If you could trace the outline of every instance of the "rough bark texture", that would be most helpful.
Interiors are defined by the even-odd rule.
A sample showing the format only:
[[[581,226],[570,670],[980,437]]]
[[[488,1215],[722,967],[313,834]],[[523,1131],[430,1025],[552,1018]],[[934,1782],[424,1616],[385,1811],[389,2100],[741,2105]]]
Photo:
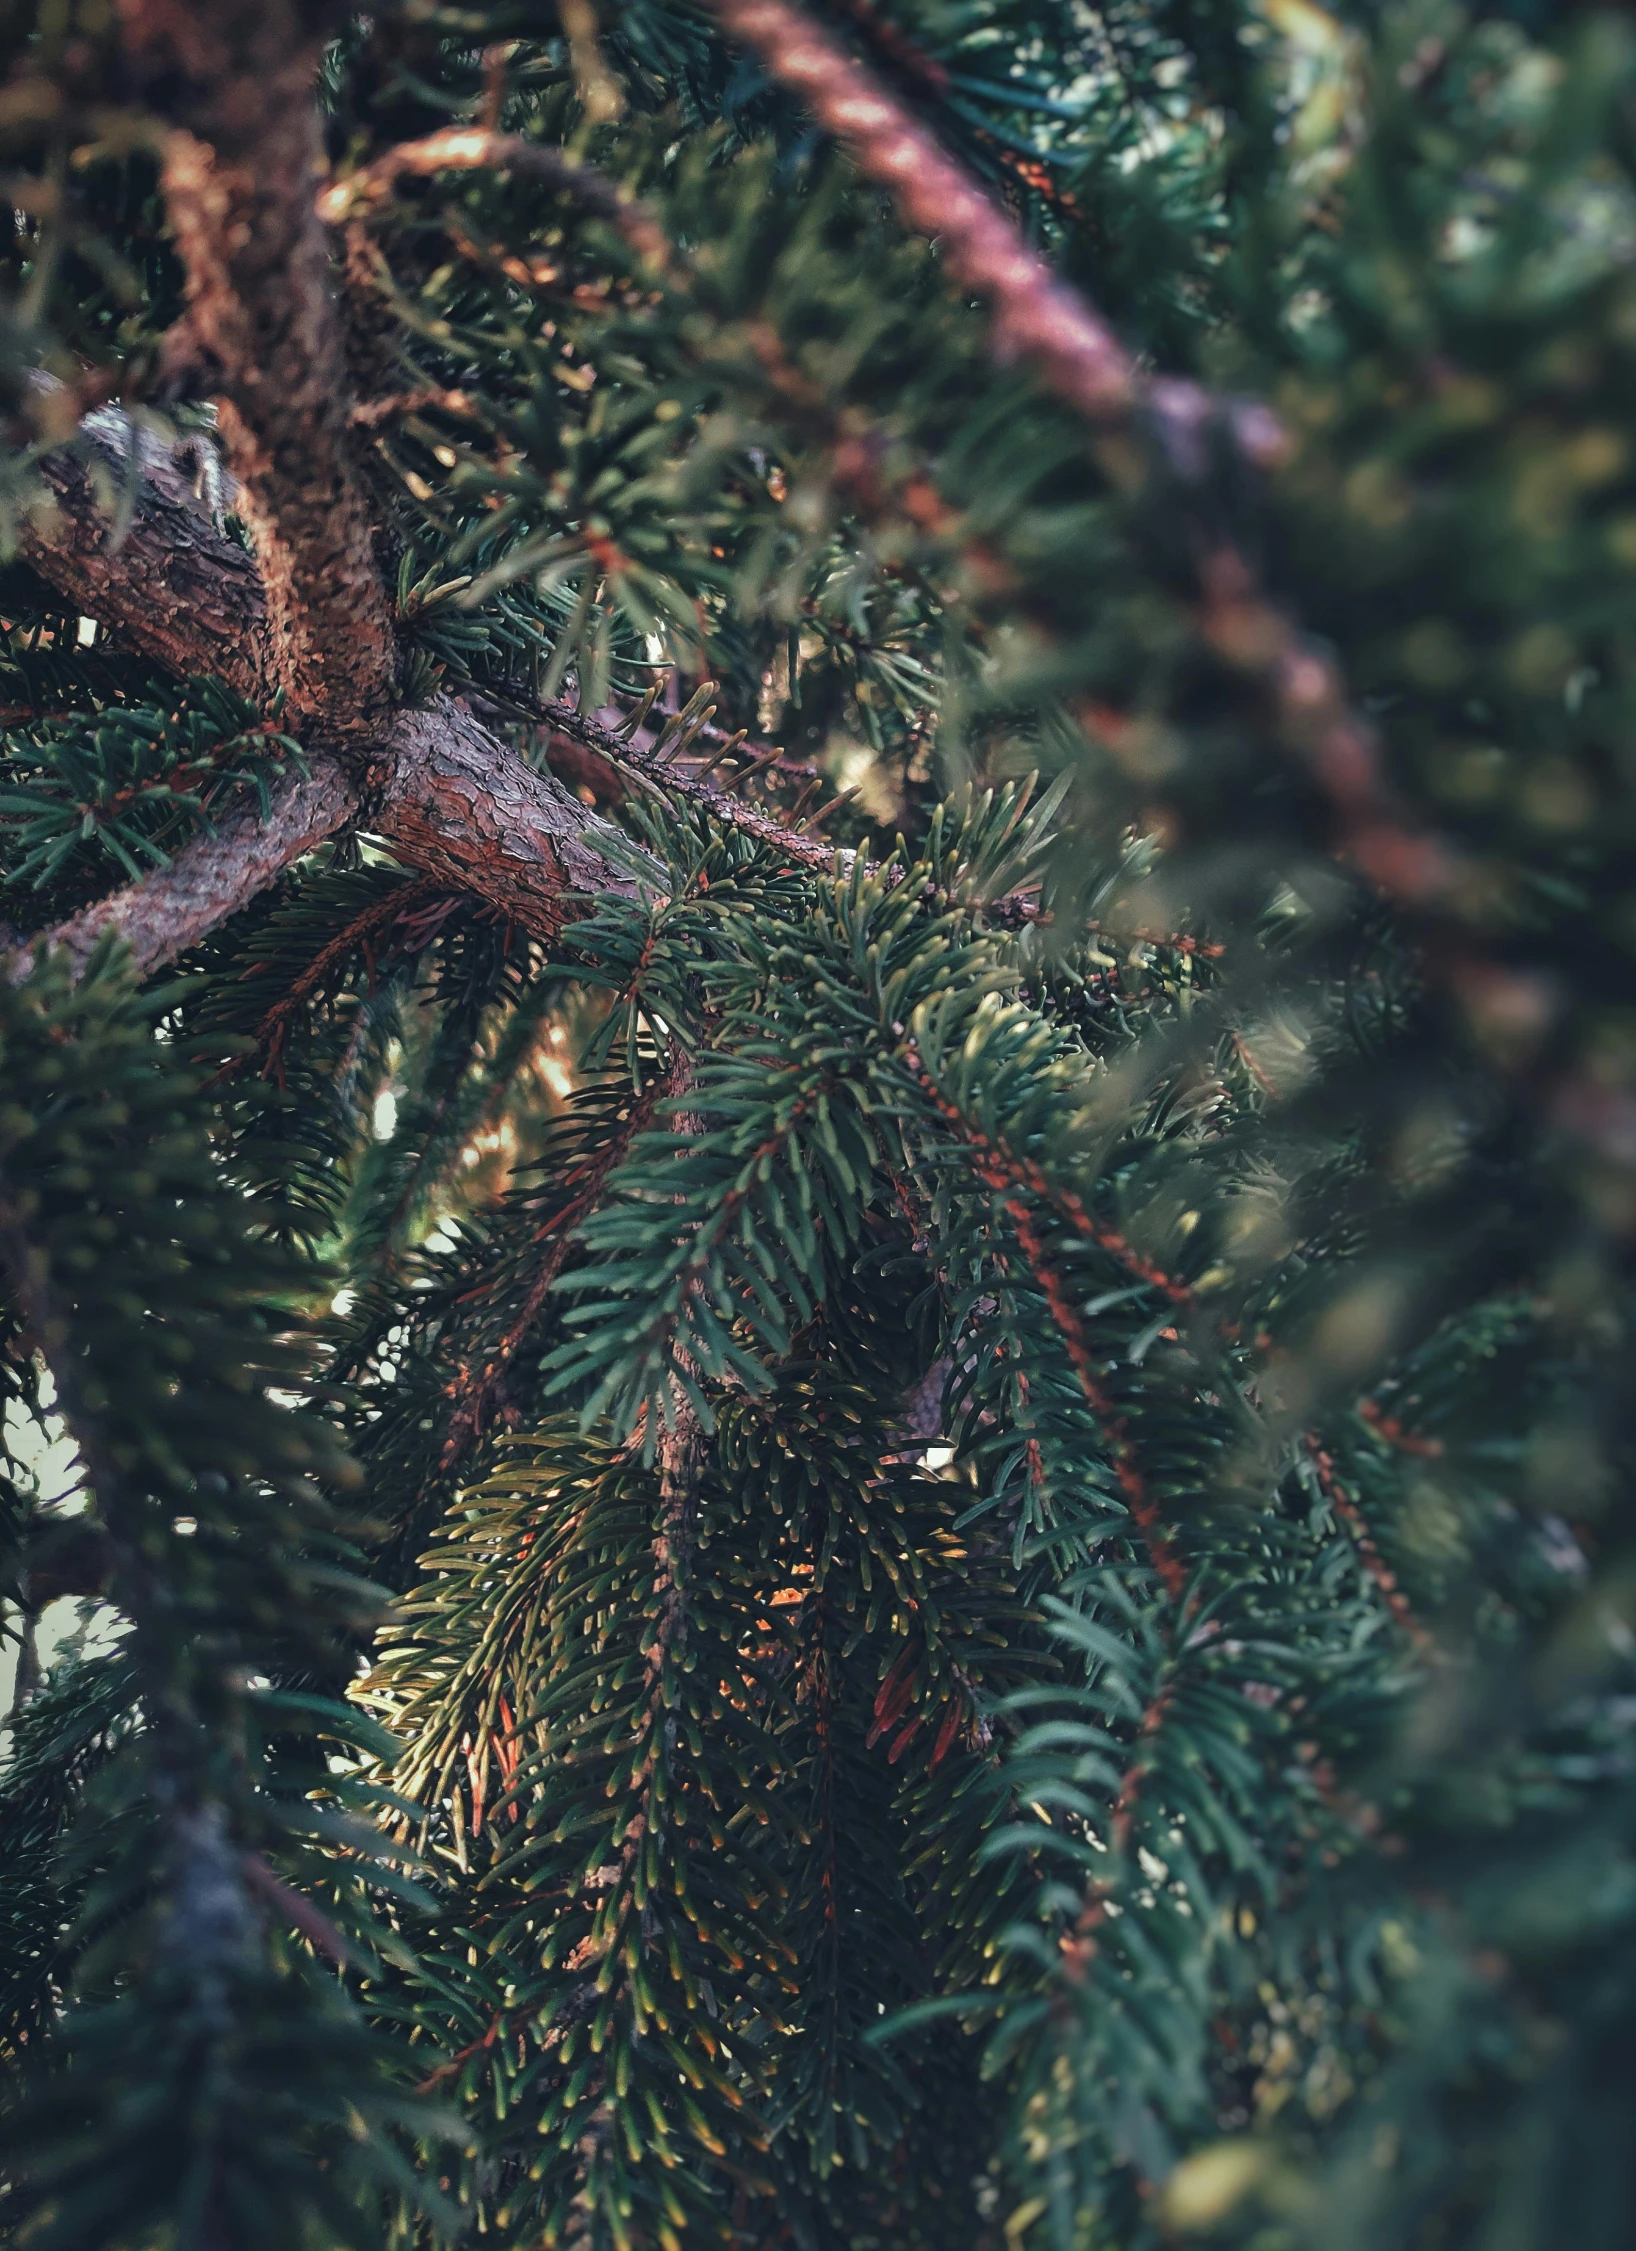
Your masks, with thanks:
[[[248,800],[152,876],[109,897],[43,937],[69,946],[81,964],[105,929],[128,939],[143,971],[162,967],[252,898],[298,857],[360,813],[403,861],[449,886],[481,895],[529,930],[552,936],[570,915],[565,894],[634,889],[637,868],[658,887],[662,872],[548,774],[537,772],[453,698],[444,697],[425,710],[382,713],[363,737],[337,743],[327,720],[306,730],[311,781],[291,779],[276,790],[267,823]],[[214,523],[173,454],[113,410],[102,410],[82,426],[109,475],[122,478],[134,444],[142,474],[125,538],[116,551],[96,479],[79,459],[62,455],[48,465],[58,509],[50,526],[29,535],[23,551],[39,575],[136,651],[179,673],[215,674],[253,698],[266,695],[275,654],[261,633],[264,609],[254,563]],[[27,973],[26,948],[11,963],[12,975]]]
[[[452,888],[476,892],[527,928],[549,938],[561,929],[570,912],[568,894],[636,890],[636,866],[648,871],[655,889],[662,887],[664,872],[626,844],[615,862],[605,855],[621,834],[581,804],[552,775],[530,768],[453,699],[442,698],[426,711],[400,714],[381,750],[382,790],[370,823],[402,861]]]
[[[115,409],[100,409],[81,422],[81,449],[48,456],[41,471],[56,507],[26,523],[19,546],[23,559],[70,603],[172,672],[214,675],[259,704],[272,685],[267,659],[265,599],[253,560],[213,523],[208,491],[196,491],[184,454],[176,454]],[[123,539],[104,501],[123,488],[134,470],[141,482]]]
[[[356,787],[336,759],[322,756],[311,760],[308,778],[292,777],[273,792],[270,813],[264,821],[254,798],[230,810],[211,832],[195,838],[162,869],[82,911],[12,954],[9,967],[13,983],[27,975],[37,943],[66,946],[79,971],[105,933],[115,932],[129,944],[141,972],[147,974],[173,960],[255,896],[304,853],[340,828],[358,810]]]
[[[391,615],[376,567],[370,523],[348,449],[344,357],[330,284],[328,248],[312,197],[319,156],[313,86],[322,43],[338,11],[279,0],[216,0],[207,8],[172,0],[118,0],[126,49],[137,77],[172,124],[162,162],[166,207],[187,271],[190,341],[204,363],[260,567],[274,666],[294,724],[318,721],[330,736],[367,729],[390,702],[397,667]]]
[[[220,531],[177,457],[111,409],[87,419],[84,452],[48,466],[56,516],[29,531],[26,558],[68,600],[172,672],[215,674],[260,704],[281,690],[286,723],[306,739],[311,777],[281,785],[267,821],[246,801],[159,871],[45,934],[83,963],[106,931],[122,934],[145,972],[175,958],[351,817],[364,817],[404,861],[440,883],[478,893],[529,930],[552,937],[569,917],[569,898],[661,880],[661,872],[547,774],[535,771],[453,698],[419,711],[394,710],[398,665],[391,612],[376,567],[371,519],[348,447],[351,403],[326,243],[314,193],[317,152],[314,78],[323,43],[344,12],[325,0],[116,0],[131,76],[167,125],[162,171],[167,211],[187,269],[189,318],[180,346],[214,393],[233,480],[232,505],[253,532],[255,564]],[[555,168],[561,160],[490,135],[438,135],[399,169],[500,160]],[[99,489],[136,474],[124,537],[115,541]],[[8,966],[25,972],[26,948]]]

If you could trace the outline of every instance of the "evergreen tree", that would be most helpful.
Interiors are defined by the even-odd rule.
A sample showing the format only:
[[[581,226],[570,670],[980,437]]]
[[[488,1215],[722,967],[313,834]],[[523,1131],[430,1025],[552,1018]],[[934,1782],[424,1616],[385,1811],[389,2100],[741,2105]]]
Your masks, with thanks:
[[[17,1675],[0,1790],[4,2240],[28,2251],[285,2251],[491,2243],[503,2251],[1132,2251],[1195,2239],[1272,2251],[1613,2251],[1636,2238],[1636,1376],[1629,1345],[1635,1206],[1636,42],[1616,8],[1495,0],[387,0],[9,0],[0,117],[13,219],[0,288],[0,1586]]]

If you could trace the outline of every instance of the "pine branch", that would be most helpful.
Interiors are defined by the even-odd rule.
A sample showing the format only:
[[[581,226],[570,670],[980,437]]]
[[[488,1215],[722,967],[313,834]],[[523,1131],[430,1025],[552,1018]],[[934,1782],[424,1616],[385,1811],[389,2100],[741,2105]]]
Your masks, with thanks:
[[[215,1158],[197,1080],[172,1044],[153,1039],[153,1007],[105,950],[78,982],[50,960],[19,990],[0,988],[0,1066],[8,1091],[34,1097],[0,1120],[0,1275],[25,1344],[52,1373],[57,1410],[86,1470],[92,1525],[103,1531],[142,1727],[131,1731],[104,1805],[80,1818],[118,1838],[85,1909],[104,1949],[103,1966],[61,2013],[49,2044],[58,2066],[41,2074],[8,2125],[7,2180],[36,2240],[67,2251],[177,2233],[224,2250],[238,2241],[231,2216],[255,2183],[274,2234],[299,2240],[326,2164],[354,2165],[346,2146],[361,2102],[380,2122],[411,2123],[390,2095],[381,2052],[332,1986],[287,1958],[268,1923],[292,1923],[316,1943],[330,1921],[275,1874],[262,1848],[284,1855],[302,1825],[286,1820],[254,1704],[275,1676],[333,1679],[377,1605],[366,1587],[336,1568],[345,1528],[318,1483],[357,1479],[331,1431],[279,1403],[310,1365],[290,1314],[311,1284],[303,1268],[275,1248]],[[132,2052],[144,2055],[145,2106],[126,2103],[119,2089]],[[87,2173],[81,2138],[94,2119],[100,2164]],[[283,2072],[300,2079],[300,2104],[281,2107]]]
[[[1436,1654],[1436,1640],[1415,1613],[1396,1576],[1380,1550],[1361,1508],[1341,1482],[1332,1457],[1315,1436],[1307,1435],[1305,1444],[1317,1483],[1332,1513],[1348,1532],[1365,1567],[1396,1622],[1417,1653],[1427,1658]]]
[[[1142,379],[1108,326],[1022,239],[1014,224],[844,47],[783,0],[713,0],[718,14],[850,149],[863,175],[892,190],[908,223],[936,239],[953,279],[987,297],[994,309],[994,344],[1000,358],[1028,357],[1052,391],[1093,424],[1100,463],[1117,486],[1132,494],[1152,475],[1155,433],[1167,471],[1185,484],[1201,475],[1208,459],[1207,433],[1219,429],[1260,469],[1282,460],[1287,443],[1271,415],[1255,403],[1215,398],[1187,381]],[[1457,895],[1464,873],[1442,843],[1409,823],[1385,776],[1375,731],[1351,709],[1338,667],[1259,586],[1244,559],[1214,527],[1201,524],[1194,542],[1200,558],[1195,623],[1216,657],[1257,686],[1288,749],[1300,759],[1334,810],[1338,851],[1389,896],[1425,908]],[[836,485],[864,521],[901,519],[958,548],[976,586],[992,597],[1026,594],[987,541],[972,538],[926,468],[889,467],[883,434],[865,432],[795,366],[769,322],[742,323],[742,336],[784,409],[824,452]],[[398,147],[323,194],[318,208],[336,222],[387,197],[398,178],[446,171],[510,169],[541,178],[615,225],[656,281],[684,295],[693,288],[693,268],[649,211],[591,168],[520,136],[453,128]],[[1080,713],[1094,739],[1117,751],[1106,727]],[[588,738],[552,714],[565,733]]]
[[[727,31],[755,51],[770,74],[801,97],[821,124],[846,142],[863,176],[891,190],[910,226],[939,240],[950,273],[959,285],[985,296],[994,310],[996,348],[1004,357],[1027,356],[1056,393],[1094,423],[1119,422],[1129,416],[1139,391],[1135,366],[1109,327],[1022,242],[1013,225],[938,144],[839,42],[786,0],[711,0],[712,9]]]
[[[539,1317],[572,1248],[578,1228],[602,1200],[611,1173],[627,1158],[634,1140],[648,1129],[659,1101],[679,1091],[677,1072],[686,1065],[678,1050],[678,1061],[669,1074],[656,1074],[631,1098],[625,1117],[606,1139],[552,1179],[557,1194],[533,1230],[535,1257],[528,1271],[528,1280],[505,1327],[484,1352],[480,1366],[464,1365],[449,1386],[453,1403],[439,1464],[446,1471],[455,1466],[482,1434],[505,1387],[510,1368]]]
[[[191,8],[166,0],[119,0],[125,47],[139,86],[168,125],[161,169],[166,208],[187,270],[189,346],[203,359],[260,566],[273,670],[296,725],[317,723],[333,735],[357,730],[390,699],[397,663],[390,613],[377,566],[371,523],[348,452],[344,358],[330,284],[326,243],[309,187],[318,158],[315,82],[325,34],[343,21],[341,10],[301,10],[283,0],[215,0]]]
[[[1015,577],[985,543],[964,532],[959,511],[942,496],[925,466],[891,462],[885,432],[861,427],[857,408],[846,408],[795,364],[770,320],[756,319],[736,325],[735,336],[752,354],[784,413],[824,457],[829,476],[864,522],[908,522],[919,532],[957,547],[975,585],[994,597],[1018,592]],[[400,178],[480,170],[508,171],[540,180],[573,199],[582,209],[613,224],[654,281],[683,299],[695,294],[699,278],[690,256],[672,240],[649,206],[620,192],[603,174],[545,144],[490,130],[453,127],[394,148],[321,194],[317,210],[330,224],[347,224],[349,245],[361,215],[386,203]]]
[[[674,1348],[664,1422],[657,1443],[660,1514],[654,1552],[659,1617],[653,1642],[645,1654],[646,1680],[657,1702],[663,1694],[666,1673],[685,1664],[690,1582],[698,1534],[699,1493],[708,1457],[707,1440],[696,1403],[701,1371],[680,1345]],[[691,1062],[679,1050],[666,1089],[672,1102],[683,1100],[692,1087]],[[695,1110],[675,1109],[671,1126],[677,1135],[695,1139],[707,1131],[707,1121]]]
[[[800,831],[735,794],[741,774],[732,785],[719,780],[716,757],[704,763],[707,770],[690,771],[676,762],[676,753],[655,757],[567,703],[555,701],[537,706],[538,716],[561,734],[606,760],[615,770],[635,776],[683,802],[695,804],[725,828],[753,838],[794,864],[828,872],[835,866],[836,847]]]
[[[1195,1305],[1198,1297],[1192,1286],[1143,1257],[1119,1231],[1096,1221],[1078,1194],[1055,1184],[1034,1159],[1016,1154],[1000,1133],[987,1133],[945,1095],[911,1043],[904,1051],[904,1063],[933,1106],[975,1153],[975,1171],[999,1193],[1026,1190],[1137,1278],[1183,1309]]]
[[[1029,1268],[1044,1295],[1081,1388],[1095,1418],[1129,1516],[1141,1534],[1154,1569],[1172,1602],[1179,1603],[1187,1592],[1187,1571],[1164,1525],[1129,1433],[1129,1423],[1108,1391],[1089,1346],[1079,1314],[1047,1254],[1027,1205],[1015,1191],[1007,1191],[999,1177],[988,1175],[1013,1226]]]
[[[289,776],[272,791],[266,817],[253,797],[233,807],[211,829],[184,846],[164,868],[86,908],[12,952],[8,966],[12,983],[27,977],[37,947],[66,947],[76,973],[82,972],[99,942],[112,931],[130,946],[139,973],[145,975],[169,963],[258,895],[295,861],[356,816],[359,801],[353,784],[337,760],[322,756],[310,761],[306,776]]]
[[[48,454],[38,468],[52,505],[23,518],[19,555],[74,608],[177,675],[214,675],[253,702],[267,702],[275,685],[268,658],[265,596],[252,558],[222,533],[187,466],[214,467],[214,456],[204,441],[172,449],[116,408],[103,408],[82,419],[74,447]]]
[[[1154,426],[1173,469],[1195,477],[1208,461],[1204,433],[1219,426],[1255,466],[1274,467],[1288,450],[1282,432],[1266,409],[1215,399],[1188,381],[1144,381],[1108,324],[1022,238],[1015,225],[847,49],[788,0],[709,0],[726,30],[754,50],[771,75],[802,97],[818,121],[846,144],[862,176],[891,191],[906,222],[935,241],[952,279],[989,300],[996,357],[1028,359],[1049,389],[1092,425],[1100,463],[1116,485],[1133,492],[1146,478],[1144,419]],[[1341,671],[1258,585],[1247,561],[1218,534],[1201,525],[1197,620],[1205,642],[1230,668],[1255,682],[1267,699],[1279,733],[1333,806],[1339,850],[1388,896],[1420,908],[1450,901],[1465,873],[1441,843],[1408,822],[1385,773],[1376,732],[1351,708]]]
[[[87,910],[46,937],[68,944],[80,963],[103,928],[119,928],[129,939],[145,971],[171,960],[255,896],[297,857],[360,813],[406,862],[451,889],[474,892],[529,929],[549,936],[567,920],[564,893],[630,892],[638,876],[662,887],[659,868],[554,780],[530,767],[455,700],[442,696],[423,709],[379,715],[345,762],[326,748],[309,752],[309,779],[284,784],[264,828],[243,808],[182,849],[167,868]],[[114,548],[94,476],[78,470],[53,481],[57,508],[51,539],[31,534],[24,552],[41,577],[115,627],[123,644],[180,672],[221,674],[243,693],[268,694],[270,682],[256,653],[265,610],[263,593],[245,553],[184,500],[174,458],[110,410],[91,418],[89,438],[105,461],[134,463],[141,473],[124,541]],[[335,732],[320,715],[312,730],[322,744]]]
[[[339,224],[365,210],[389,203],[401,179],[430,177],[441,171],[508,170],[562,191],[588,212],[611,222],[639,255],[660,270],[668,268],[675,254],[662,229],[641,203],[622,195],[604,175],[547,144],[481,127],[451,127],[415,141],[400,143],[323,192],[316,201],[317,216],[329,224]]]
[[[831,0],[836,13],[844,16],[889,80],[902,86],[907,94],[934,108],[946,102],[951,89],[951,73],[870,0]],[[962,121],[963,130],[984,161],[1001,174],[1010,199],[1033,197],[1075,224],[1086,225],[1086,216],[1074,195],[1056,178],[1046,160],[1024,154],[975,121],[968,109]]]
[[[451,699],[441,699],[426,711],[400,713],[376,748],[364,779],[366,801],[338,759],[321,755],[276,791],[266,820],[253,800],[235,808],[152,875],[96,903],[13,952],[12,981],[26,977],[35,945],[64,945],[81,969],[105,931],[114,930],[129,943],[143,974],[167,964],[252,900],[297,859],[369,808],[368,822],[403,861],[447,889],[474,893],[535,934],[552,938],[571,917],[571,899],[600,891],[630,895],[643,875],[662,888],[662,872],[637,847],[622,845],[617,862],[603,857],[602,842],[615,834],[548,775],[530,768]]]

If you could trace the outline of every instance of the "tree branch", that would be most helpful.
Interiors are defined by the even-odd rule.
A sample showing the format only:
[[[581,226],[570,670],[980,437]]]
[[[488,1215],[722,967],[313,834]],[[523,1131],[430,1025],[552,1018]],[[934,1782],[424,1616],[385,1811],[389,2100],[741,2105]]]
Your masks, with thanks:
[[[802,98],[820,124],[847,144],[862,175],[891,191],[909,225],[939,241],[947,268],[957,283],[986,297],[993,309],[997,345],[1008,356],[1027,356],[1059,397],[1095,422],[1123,421],[1137,405],[1139,385],[1134,363],[1112,330],[1022,239],[1012,222],[936,141],[829,32],[785,0],[709,0],[726,31],[754,51],[770,74]]]
[[[23,520],[18,554],[70,604],[173,673],[213,675],[253,702],[264,703],[272,686],[267,660],[265,599],[253,559],[218,530],[208,505],[185,470],[186,452],[169,447],[116,408],[103,408],[83,418],[75,447],[46,456],[38,470],[54,505]],[[131,496],[123,534],[107,503],[123,490]]]
[[[66,943],[79,966],[110,927],[129,940],[143,973],[165,965],[254,897],[298,857],[354,818],[361,818],[403,861],[448,887],[478,894],[531,931],[552,937],[567,918],[571,895],[633,891],[640,880],[662,889],[664,871],[548,774],[536,771],[454,699],[441,696],[425,709],[383,714],[345,760],[321,738],[308,752],[309,779],[287,778],[275,791],[265,824],[253,802],[235,808],[159,870],[22,946],[11,973],[24,975],[33,943]],[[134,445],[142,476],[124,541],[114,550],[95,475],[77,461],[49,464],[57,506],[50,536],[31,532],[23,550],[34,569],[75,604],[115,627],[122,644],[177,672],[222,676],[245,694],[266,682],[255,661],[262,597],[252,563],[196,504],[169,451],[109,409],[92,418],[91,444],[123,472]]]
[[[607,177],[550,145],[498,131],[466,126],[446,128],[414,141],[400,143],[322,192],[315,207],[321,220],[336,225],[361,211],[387,204],[404,177],[427,178],[441,171],[495,170],[516,172],[558,189],[588,211],[611,222],[638,253],[662,267],[670,263],[671,245],[656,221],[640,202],[622,195]]]
[[[312,200],[319,150],[314,89],[323,42],[343,13],[316,0],[117,0],[125,48],[139,86],[168,125],[161,172],[167,211],[187,272],[189,341],[205,368],[260,567],[272,668],[294,724],[318,722],[333,737],[365,729],[390,701],[398,665],[391,616],[376,559],[371,521],[349,456],[344,358],[330,285],[327,243]]]
[[[666,883],[664,870],[612,825],[587,809],[550,774],[536,770],[479,723],[464,705],[445,696],[424,711],[399,714],[380,753],[381,795],[368,820],[403,862],[453,889],[474,892],[538,935],[553,938],[568,918],[569,897],[601,893],[635,894],[639,880],[662,892]]]
[[[1086,420],[1096,437],[1098,457],[1114,484],[1133,490],[1147,476],[1144,418],[1184,482],[1195,480],[1208,460],[1207,429],[1223,428],[1246,457],[1262,467],[1277,466],[1288,449],[1283,433],[1264,405],[1215,398],[1188,381],[1144,380],[1109,325],[1024,239],[1014,223],[844,45],[791,0],[708,0],[714,14],[849,150],[860,174],[891,192],[906,223],[935,241],[952,278],[989,301],[997,357],[1029,359],[1045,385]],[[1204,641],[1229,668],[1256,683],[1284,746],[1304,767],[1333,810],[1336,850],[1390,898],[1423,911],[1456,900],[1468,871],[1440,840],[1415,824],[1396,797],[1373,729],[1352,707],[1340,668],[1262,588],[1241,553],[1201,525],[1199,585],[1193,614]]]
[[[169,963],[257,895],[300,856],[340,828],[358,810],[357,790],[336,759],[321,757],[310,761],[308,777],[290,777],[275,792],[265,821],[255,800],[235,806],[207,833],[191,841],[162,869],[98,902],[16,949],[8,965],[12,983],[28,975],[36,946],[66,946],[79,973],[102,937],[113,931],[129,945],[143,976]]]
[[[35,947],[64,945],[80,970],[103,935],[113,930],[128,943],[144,976],[172,961],[253,899],[298,858],[360,815],[392,847],[395,857],[447,888],[476,894],[535,935],[553,939],[571,917],[573,900],[597,893],[633,894],[641,881],[663,890],[664,869],[564,789],[553,775],[535,771],[453,699],[441,698],[426,710],[402,712],[384,729],[360,788],[336,756],[321,753],[310,759],[307,778],[290,778],[275,792],[265,821],[255,800],[235,806],[210,832],[191,841],[165,866],[14,949],[9,966],[12,982],[26,977]]]

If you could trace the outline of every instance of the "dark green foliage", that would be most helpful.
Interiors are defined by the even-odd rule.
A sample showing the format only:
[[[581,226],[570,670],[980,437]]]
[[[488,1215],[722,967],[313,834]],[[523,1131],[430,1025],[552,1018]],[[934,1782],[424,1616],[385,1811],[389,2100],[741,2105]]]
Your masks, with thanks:
[[[355,1736],[358,1723],[330,1697],[286,1697],[273,1680],[337,1683],[337,1656],[375,1607],[318,1480],[357,1482],[333,1430],[276,1402],[270,1387],[303,1383],[312,1363],[290,1331],[304,1276],[269,1243],[253,1209],[215,1169],[198,1114],[198,1079],[153,1032],[165,996],[140,997],[105,954],[76,983],[52,960],[0,1001],[0,1259],[27,1338],[50,1373],[107,1541],[111,1595],[129,1622],[119,1656],[61,1676],[21,1722],[7,1814],[16,1836],[14,1927],[6,2042],[25,2065],[9,2123],[13,2208],[30,2242],[77,2247],[173,2230],[272,2243],[366,2237],[356,2181],[408,2180],[393,2151],[390,2066],[352,2008],[264,1922],[283,1884],[267,1856],[326,1869],[337,1844],[372,1857],[371,1832],[309,1802],[323,1765],[301,1751],[269,1759],[279,1736]],[[45,2047],[64,2056],[47,2076],[34,2063],[70,1964],[76,1993]],[[351,2120],[373,2114],[378,2139],[359,2143]],[[66,1863],[52,1847],[67,1818]],[[332,2183],[313,2199],[315,2164]]]
[[[40,888],[58,878],[70,856],[88,856],[84,848],[107,855],[125,875],[138,876],[146,865],[163,865],[191,818],[207,817],[210,803],[253,786],[266,803],[267,785],[300,750],[288,737],[277,734],[211,682],[196,683],[194,703],[172,711],[115,704],[93,713],[70,712],[14,728],[8,743],[8,780],[0,797],[0,823],[14,830],[9,880]]]
[[[560,758],[567,723],[661,686],[668,733],[593,775],[664,879],[593,900],[551,946],[349,837],[310,855],[153,994],[46,960],[0,1000],[0,1557],[11,1632],[26,1638],[74,1540],[100,1536],[113,1652],[56,1662],[17,1713],[0,1795],[6,2055],[20,2067],[7,2240],[123,2251],[396,2242],[754,2251],[1125,2251],[1206,2237],[1260,2251],[1615,2251],[1631,2238],[1636,1876],[1629,1235],[1635,1223],[1630,574],[1636,566],[1636,59],[1613,11],[1291,0],[848,0],[827,15],[1162,370],[1275,408],[1288,443],[1272,471],[1163,406],[1093,443],[777,88],[683,0],[604,0],[595,57],[538,8],[379,8],[331,52],[324,100],[335,179],[452,118],[574,148],[653,214],[661,255],[519,167],[408,178],[353,213],[346,301],[365,456],[414,694],[463,692],[530,757]],[[5,585],[4,912],[40,931],[303,754],[214,683],[150,680],[15,571]],[[10,507],[57,426],[31,366],[151,402],[177,286],[143,154],[115,154],[107,27],[70,9],[19,32],[58,106],[0,110],[20,211],[1,310]],[[1367,805],[1279,702],[1246,563],[1337,657],[1380,759]],[[711,812],[687,779],[733,727],[781,753]],[[859,789],[827,867],[780,841],[816,784]],[[78,1463],[65,1494],[38,1487],[56,1415]],[[597,69],[618,81],[622,114],[585,122]]]

